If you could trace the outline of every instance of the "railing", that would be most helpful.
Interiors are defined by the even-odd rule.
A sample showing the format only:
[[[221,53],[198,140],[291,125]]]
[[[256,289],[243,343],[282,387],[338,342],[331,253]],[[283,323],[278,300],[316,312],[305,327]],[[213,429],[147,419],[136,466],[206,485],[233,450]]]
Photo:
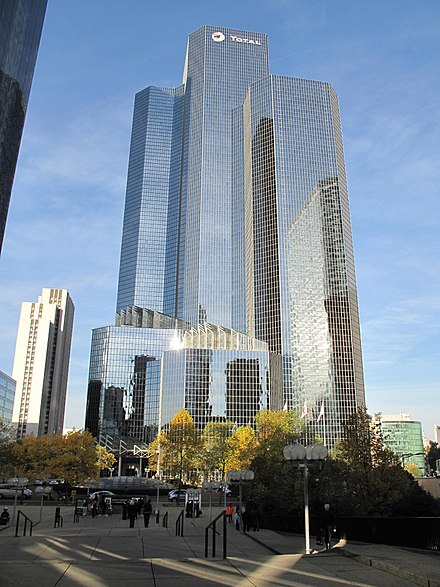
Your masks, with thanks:
[[[205,558],[208,558],[209,542],[209,530],[212,529],[212,557],[215,558],[216,554],[216,538],[217,534],[221,534],[216,530],[216,523],[221,517],[223,520],[223,559],[227,559],[227,535],[226,512],[225,510],[207,526],[205,530]]]
[[[183,537],[184,517],[185,510],[182,510],[178,517],[176,521],[176,536],[178,536]]]
[[[162,523],[162,527],[167,528],[168,528],[168,512],[166,512],[163,517]]]
[[[19,528],[19,524],[20,516],[24,517],[25,521],[24,522],[23,536],[26,536],[27,525],[29,521],[30,526],[29,535],[30,536],[32,536],[32,531],[34,523],[33,523],[31,519],[26,516],[21,510],[18,510],[16,525],[16,529],[15,536],[16,538],[18,536]]]

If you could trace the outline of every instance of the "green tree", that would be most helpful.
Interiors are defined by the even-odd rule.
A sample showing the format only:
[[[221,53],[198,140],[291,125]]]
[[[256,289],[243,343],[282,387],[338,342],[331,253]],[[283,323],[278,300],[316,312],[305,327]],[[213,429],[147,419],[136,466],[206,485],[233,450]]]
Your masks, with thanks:
[[[6,478],[16,474],[16,466],[13,452],[13,448],[15,441],[16,434],[14,429],[10,423],[0,417],[0,477]]]
[[[412,476],[402,469],[397,456],[384,446],[380,434],[374,433],[370,430],[370,420],[365,410],[363,409],[351,417],[345,430],[345,439],[338,444],[331,456],[325,463],[321,472],[312,478],[310,486],[314,508],[326,501],[333,503],[339,515],[368,516],[427,515],[436,509],[435,500],[422,491]]]
[[[207,479],[212,478],[217,471],[220,472],[221,479],[224,480],[227,460],[229,455],[230,449],[228,441],[231,434],[232,422],[208,422],[202,434],[203,446],[203,453],[201,461],[201,467]]]
[[[434,472],[436,471],[437,467],[436,465],[437,461],[440,461],[440,448],[436,442],[430,441],[428,446],[426,450],[426,458],[429,469],[429,471]],[[440,464],[438,468],[440,469]]]
[[[297,472],[292,473],[291,464],[285,461],[283,454],[283,450],[286,445],[297,442],[305,430],[304,422],[296,411],[275,411],[263,410],[255,417],[258,443],[253,461],[250,468],[255,472],[255,482],[246,491],[249,498],[259,502],[266,513],[274,513],[282,506],[282,511],[293,513],[299,510],[301,502],[301,479]]]

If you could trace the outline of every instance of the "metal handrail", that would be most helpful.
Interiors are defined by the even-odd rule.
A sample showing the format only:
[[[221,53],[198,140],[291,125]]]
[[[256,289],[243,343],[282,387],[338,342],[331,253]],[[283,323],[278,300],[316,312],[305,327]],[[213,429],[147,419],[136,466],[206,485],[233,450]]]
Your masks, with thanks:
[[[29,520],[30,526],[29,536],[32,536],[32,531],[34,523],[33,523],[31,519],[27,516],[20,510],[18,510],[16,525],[16,529],[15,536],[16,538],[18,535],[19,525],[20,515],[24,517],[25,519],[24,525],[23,536],[26,536],[27,523]]]
[[[165,512],[164,516],[163,517],[162,523],[162,527],[167,528],[168,528],[168,512]]]
[[[226,510],[224,510],[205,528],[205,558],[208,558],[209,542],[209,530],[212,529],[212,557],[215,558],[216,554],[216,537],[217,533],[216,526],[217,521],[221,518],[223,518],[223,559],[227,559],[227,537]]]
[[[178,536],[183,537],[184,517],[185,510],[182,510],[178,517],[176,521],[176,536]]]

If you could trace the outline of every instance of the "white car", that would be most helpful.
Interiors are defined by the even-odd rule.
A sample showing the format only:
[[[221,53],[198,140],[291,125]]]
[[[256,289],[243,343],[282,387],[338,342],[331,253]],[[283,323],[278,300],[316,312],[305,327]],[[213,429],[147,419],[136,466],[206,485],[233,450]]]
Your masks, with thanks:
[[[15,494],[19,499],[22,495],[24,499],[29,499],[33,494],[32,490],[28,489],[27,487],[23,488],[14,486],[0,486],[0,499],[7,498],[15,498]]]

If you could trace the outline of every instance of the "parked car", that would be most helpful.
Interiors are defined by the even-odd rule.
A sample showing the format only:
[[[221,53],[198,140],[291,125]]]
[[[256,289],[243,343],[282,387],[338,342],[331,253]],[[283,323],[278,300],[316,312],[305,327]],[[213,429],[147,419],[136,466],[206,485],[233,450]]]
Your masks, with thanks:
[[[171,501],[177,501],[178,496],[179,497],[179,501],[182,500],[184,501],[187,494],[187,490],[177,490],[173,490],[168,493],[168,500]]]
[[[0,487],[0,499],[7,498],[15,498],[15,494],[19,499],[22,495],[24,499],[28,499],[32,496],[33,492],[26,487],[9,486],[5,485]]]

